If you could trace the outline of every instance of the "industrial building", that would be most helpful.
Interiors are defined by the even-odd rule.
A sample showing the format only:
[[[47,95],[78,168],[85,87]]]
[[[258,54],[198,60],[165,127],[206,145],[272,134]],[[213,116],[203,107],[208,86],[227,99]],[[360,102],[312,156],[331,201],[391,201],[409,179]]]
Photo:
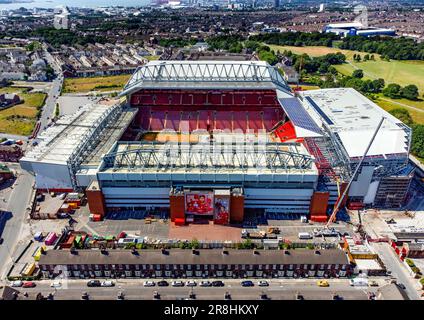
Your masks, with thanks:
[[[91,213],[102,216],[109,212],[123,210],[162,210],[168,212],[172,221],[182,223],[210,219],[217,223],[242,222],[246,213],[265,214],[269,213],[309,215],[312,220],[324,221],[346,186],[365,151],[381,118],[385,119],[348,194],[347,204],[355,206],[371,205],[385,207],[399,207],[405,198],[411,178],[411,169],[407,163],[411,139],[411,129],[353,89],[347,88],[315,90],[294,94],[277,69],[261,61],[153,61],[137,69],[121,93],[122,101],[112,105],[102,104],[86,106],[73,115],[60,118],[55,125],[47,129],[37,138],[39,143],[20,160],[22,168],[35,173],[37,189],[48,191],[65,191],[78,190],[86,193]]]
[[[363,36],[367,37],[374,36],[396,36],[396,30],[388,28],[381,28],[365,27],[362,23],[358,22],[350,22],[348,23],[335,23],[329,24],[325,26],[323,31],[327,33],[334,33],[343,37],[350,36]]]

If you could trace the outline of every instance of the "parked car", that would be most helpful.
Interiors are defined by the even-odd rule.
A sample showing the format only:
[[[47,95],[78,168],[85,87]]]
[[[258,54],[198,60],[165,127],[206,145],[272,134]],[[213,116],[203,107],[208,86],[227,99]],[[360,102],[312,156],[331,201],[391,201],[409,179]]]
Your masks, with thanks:
[[[155,282],[153,281],[145,281],[143,285],[145,287],[151,287],[155,286]]]
[[[327,280],[319,280],[318,282],[317,280],[317,285],[320,287],[329,287],[329,284]]]
[[[250,287],[254,286],[254,283],[253,282],[249,280],[244,280],[246,281],[242,281],[241,284],[243,287]]]
[[[396,284],[399,285],[397,286],[404,290],[406,290],[406,286],[404,284],[400,283]]]
[[[370,280],[368,284],[370,285],[368,286],[376,287],[380,285],[375,281],[373,280],[371,282]]]
[[[169,286],[169,283],[167,281],[163,280],[162,280],[158,282],[157,281],[157,285],[162,287],[167,286]]]
[[[200,283],[200,287],[208,287],[212,286],[211,282],[206,280],[205,281],[201,281]]]
[[[269,283],[265,280],[261,280],[258,282],[258,286],[265,287],[265,286],[269,286]]]
[[[36,287],[36,283],[31,281],[25,281],[22,286],[24,288],[32,288]]]
[[[11,287],[21,287],[23,286],[23,282],[20,280],[15,280],[17,281],[13,281],[11,284]]]
[[[60,288],[61,286],[61,282],[57,281],[55,281],[51,283],[50,286],[50,287],[55,288]]]
[[[90,287],[99,287],[101,286],[101,282],[98,280],[91,280],[87,282],[87,286]]]
[[[223,287],[224,285],[224,283],[222,281],[218,280],[214,281],[212,283],[213,288],[214,287]]]
[[[89,298],[89,294],[87,292],[83,292],[81,298],[83,300],[88,300]]]
[[[190,280],[186,282],[186,286],[191,287],[197,286],[197,285],[196,281],[192,280]]]
[[[184,283],[183,282],[179,280],[174,280],[176,281],[172,281],[171,285],[174,287],[183,287],[184,285]]]
[[[104,280],[101,284],[101,287],[113,287],[115,285],[113,281],[107,280],[105,282]]]

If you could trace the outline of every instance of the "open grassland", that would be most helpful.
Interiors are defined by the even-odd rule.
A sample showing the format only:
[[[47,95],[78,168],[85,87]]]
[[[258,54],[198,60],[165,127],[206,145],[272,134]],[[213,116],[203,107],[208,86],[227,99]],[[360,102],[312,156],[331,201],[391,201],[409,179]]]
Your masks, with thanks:
[[[350,75],[356,69],[362,69],[364,73],[364,77],[372,80],[374,79],[383,78],[387,84],[392,83],[396,83],[402,86],[405,86],[411,84],[415,84],[418,88],[421,95],[424,94],[424,61],[416,61],[412,60],[408,61],[401,61],[397,60],[385,61],[378,59],[375,61],[355,62],[348,59],[348,63],[341,65],[335,66],[339,72],[345,75]]]
[[[403,86],[414,84],[418,87],[421,99],[424,93],[424,61],[416,61],[412,60],[406,61],[393,60],[389,61],[383,61],[378,54],[374,54],[375,60],[357,62],[353,60],[353,54],[359,54],[363,60],[366,53],[362,52],[335,48],[315,46],[306,47],[284,46],[269,45],[273,50],[282,52],[285,50],[289,50],[296,54],[307,54],[313,57],[321,56],[330,53],[341,52],[346,55],[347,63],[335,66],[338,72],[344,75],[351,75],[354,70],[358,69],[362,69],[364,73],[364,79],[373,79],[383,78],[386,84],[392,83],[396,83]],[[404,108],[408,110],[416,123],[424,123],[424,101],[412,101],[405,99],[392,99],[385,97],[380,94],[376,103],[387,111],[397,108]]]
[[[80,78],[67,78],[64,82],[63,93],[73,93],[95,91],[110,91],[121,90],[126,83],[129,79],[131,75],[117,75],[115,76],[96,77]]]
[[[303,47],[289,46],[269,45],[265,44],[277,53],[278,49],[281,53],[285,50],[291,51],[295,54],[307,54],[312,57],[316,57],[325,55],[331,53],[335,53],[339,52],[344,53],[348,60],[352,59],[354,54],[358,54],[358,53],[363,55],[364,53],[357,51],[349,50],[345,50],[332,47],[316,46],[307,46]],[[376,57],[379,55],[375,55]]]
[[[385,97],[380,94],[378,98],[375,102],[377,104],[382,108],[387,111],[389,111],[398,108],[403,108],[407,110],[410,114],[414,122],[420,124],[424,124],[424,101],[412,101],[405,99],[392,99]]]
[[[30,135],[37,120],[37,112],[43,105],[46,98],[46,93],[28,93],[26,88],[8,87],[0,88],[0,93],[17,93],[24,102],[10,108],[6,109],[0,111],[0,132],[5,133],[21,135]]]

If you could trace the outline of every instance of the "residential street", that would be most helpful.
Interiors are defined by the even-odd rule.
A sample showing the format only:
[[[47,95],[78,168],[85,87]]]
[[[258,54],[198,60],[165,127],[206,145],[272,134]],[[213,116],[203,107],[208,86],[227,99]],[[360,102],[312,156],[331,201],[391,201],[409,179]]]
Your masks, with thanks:
[[[386,243],[373,243],[372,246],[378,254],[387,268],[387,269],[392,271],[392,276],[396,277],[398,283],[404,284],[406,288],[406,292],[411,300],[421,300],[417,290],[417,285],[415,280],[409,274],[406,269],[401,263],[399,259],[395,254],[392,248]]]
[[[46,296],[51,292],[56,300],[67,299],[80,300],[82,293],[87,292],[91,300],[102,300],[107,299],[116,300],[119,292],[123,293],[126,299],[145,299],[149,300],[153,299],[154,292],[157,291],[160,295],[162,300],[188,299],[191,292],[195,294],[197,299],[223,300],[226,292],[230,293],[232,299],[253,300],[260,299],[260,294],[265,293],[269,299],[295,300],[297,294],[301,295],[306,299],[331,300],[334,293],[337,294],[343,299],[350,300],[362,300],[367,299],[368,292],[375,292],[379,287],[350,287],[347,279],[329,279],[330,287],[318,287],[316,283],[317,279],[276,279],[268,280],[270,286],[266,287],[261,287],[257,285],[257,280],[253,280],[255,287],[242,287],[240,283],[241,279],[222,279],[225,284],[225,287],[201,287],[197,286],[192,288],[186,286],[182,287],[158,287],[157,285],[153,287],[142,287],[145,280],[129,279],[125,280],[115,280],[115,287],[104,287],[90,288],[86,286],[87,280],[78,280],[62,281],[62,288],[54,288],[50,287],[51,281],[45,280],[37,283],[37,287],[29,289],[17,289],[29,293],[41,292]],[[201,280],[196,279],[198,285]]]
[[[13,188],[8,198],[6,198],[7,203],[1,202],[1,209],[6,212],[1,219],[2,229],[1,236],[4,240],[0,247],[0,274],[2,279],[3,279],[8,269],[8,267],[12,261],[11,257],[16,251],[17,244],[21,242],[20,235],[22,226],[26,218],[26,209],[29,204],[31,191],[34,181],[33,176],[22,170],[18,170],[18,174],[17,179],[12,187]],[[8,165],[14,170],[18,169],[18,164],[13,165]]]

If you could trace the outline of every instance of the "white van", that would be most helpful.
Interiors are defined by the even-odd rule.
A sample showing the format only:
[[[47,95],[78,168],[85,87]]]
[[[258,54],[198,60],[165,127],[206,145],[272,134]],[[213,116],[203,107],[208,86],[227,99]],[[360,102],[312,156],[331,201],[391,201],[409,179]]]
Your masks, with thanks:
[[[368,287],[368,279],[359,277],[357,278],[351,279],[350,281],[350,285],[353,286],[364,286]]]
[[[313,237],[310,233],[306,232],[302,232],[298,233],[298,238],[301,239],[312,239]]]

